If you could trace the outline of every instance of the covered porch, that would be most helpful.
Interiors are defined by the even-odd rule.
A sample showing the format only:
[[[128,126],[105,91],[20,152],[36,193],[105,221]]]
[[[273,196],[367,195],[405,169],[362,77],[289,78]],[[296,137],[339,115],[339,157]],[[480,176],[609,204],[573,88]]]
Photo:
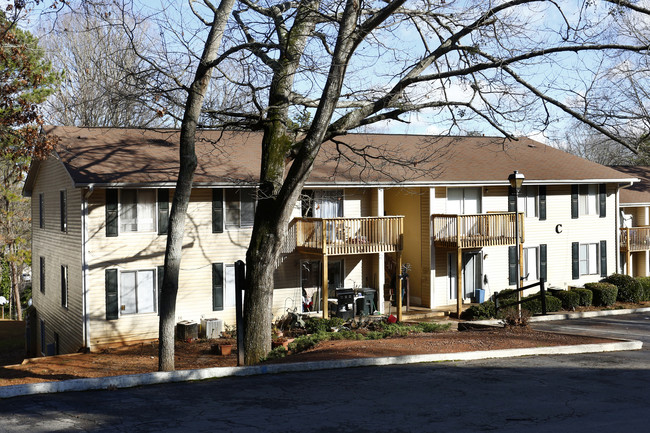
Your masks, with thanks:
[[[451,252],[455,251],[456,262],[453,266],[456,270],[455,278],[456,294],[456,313],[459,317],[463,307],[463,253],[472,250],[479,250],[484,247],[499,246],[511,246],[517,244],[517,223],[517,214],[513,212],[497,212],[484,214],[435,214],[431,216],[432,232],[432,241],[435,247]],[[524,213],[518,213],[518,219],[520,242],[520,249],[524,242]]]

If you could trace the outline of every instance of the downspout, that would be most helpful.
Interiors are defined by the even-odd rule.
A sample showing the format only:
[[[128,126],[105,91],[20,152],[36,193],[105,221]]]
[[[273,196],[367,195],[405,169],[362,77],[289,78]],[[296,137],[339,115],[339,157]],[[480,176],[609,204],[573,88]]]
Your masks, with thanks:
[[[82,319],[83,323],[83,336],[84,346],[86,349],[90,349],[89,316],[88,297],[88,222],[88,200],[94,189],[94,185],[90,184],[86,190],[82,197],[82,252],[82,307],[83,315]]]
[[[618,187],[616,191],[615,198],[615,251],[615,265],[616,273],[622,273],[622,270],[620,266],[620,257],[621,253],[620,246],[620,229],[619,212],[620,214],[619,199],[620,187]]]

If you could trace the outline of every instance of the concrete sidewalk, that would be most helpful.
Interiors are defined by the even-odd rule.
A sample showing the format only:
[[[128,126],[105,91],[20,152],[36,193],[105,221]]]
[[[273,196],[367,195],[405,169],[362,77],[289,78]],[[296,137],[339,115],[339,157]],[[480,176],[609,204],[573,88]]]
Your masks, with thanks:
[[[241,367],[219,367],[169,372],[157,372],[131,375],[78,379],[30,384],[14,385],[0,387],[0,398],[9,398],[19,396],[48,393],[126,388],[156,384],[211,379],[233,376],[246,376],[292,372],[374,366],[394,365],[418,363],[472,360],[540,355],[573,354],[636,350],[642,349],[642,342],[634,340],[622,340],[609,343],[498,350],[416,355],[376,358],[364,358],[343,360],[264,365]],[[625,314],[650,311],[650,307],[641,309],[611,310],[596,312],[559,314],[550,316],[532,318],[531,321],[564,320],[574,318],[592,317]],[[498,320],[471,322],[494,326]]]

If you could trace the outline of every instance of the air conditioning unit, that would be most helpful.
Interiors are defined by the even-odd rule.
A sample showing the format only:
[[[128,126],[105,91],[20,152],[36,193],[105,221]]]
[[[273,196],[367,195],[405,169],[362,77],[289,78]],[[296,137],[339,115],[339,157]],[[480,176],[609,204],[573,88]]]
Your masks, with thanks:
[[[223,330],[223,320],[214,318],[208,319],[203,318],[201,321],[201,334],[203,338],[210,339],[215,339],[220,337]]]

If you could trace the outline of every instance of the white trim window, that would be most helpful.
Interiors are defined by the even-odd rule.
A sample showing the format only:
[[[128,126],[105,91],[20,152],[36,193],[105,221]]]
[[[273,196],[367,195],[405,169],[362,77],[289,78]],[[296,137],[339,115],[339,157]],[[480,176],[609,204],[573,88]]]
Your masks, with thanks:
[[[594,184],[590,184],[586,185],[579,185],[578,205],[579,211],[579,216],[588,215],[599,215],[598,190],[598,185]]]
[[[524,281],[535,281],[539,280],[539,247],[528,247],[523,249],[523,273]]]
[[[538,187],[531,185],[527,186],[523,185],[518,195],[518,208],[519,212],[523,212],[526,217],[538,217]]]
[[[256,188],[242,188],[238,189],[224,189],[225,207],[225,224],[226,228],[237,228],[252,227],[254,222],[255,210]]]
[[[122,315],[148,313],[155,313],[157,310],[156,291],[155,276],[155,270],[149,269],[150,270],[126,271],[120,272],[120,309]]]
[[[579,271],[580,275],[593,275],[599,273],[599,243],[590,243],[588,244],[580,244],[579,249]]]
[[[156,189],[124,189],[120,191],[120,213],[119,217],[120,225],[120,232],[154,232],[156,227]]]

